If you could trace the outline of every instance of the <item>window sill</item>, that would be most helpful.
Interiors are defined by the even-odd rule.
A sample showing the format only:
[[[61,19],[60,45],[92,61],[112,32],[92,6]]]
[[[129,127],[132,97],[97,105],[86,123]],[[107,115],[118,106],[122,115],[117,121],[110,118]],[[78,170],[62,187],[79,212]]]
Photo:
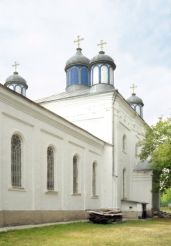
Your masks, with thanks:
[[[81,193],[72,193],[74,194],[70,194],[73,196],[81,196]]]
[[[54,190],[46,190],[45,193],[48,194],[58,194],[58,191]]]
[[[11,187],[7,190],[10,191],[14,191],[25,192],[27,191],[23,188],[25,187]]]
[[[98,199],[100,197],[97,195],[93,196],[91,196],[91,199]]]

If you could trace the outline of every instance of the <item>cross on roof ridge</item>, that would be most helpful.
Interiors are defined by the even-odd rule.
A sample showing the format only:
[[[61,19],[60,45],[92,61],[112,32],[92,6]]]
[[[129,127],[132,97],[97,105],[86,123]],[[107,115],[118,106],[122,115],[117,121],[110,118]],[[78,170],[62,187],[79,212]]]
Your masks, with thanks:
[[[21,65],[19,64],[17,64],[16,60],[12,66],[12,68],[13,66],[15,71],[13,72],[17,72],[17,66]]]
[[[138,87],[133,83],[130,88],[131,90],[132,88],[133,92],[132,94],[135,94],[135,89]]]
[[[99,45],[102,52],[104,47],[102,47],[108,43],[106,42],[105,42],[102,40],[101,39],[99,44],[97,44],[98,47]]]
[[[75,42],[73,43],[77,43],[78,47],[76,48],[80,48],[80,42],[84,40],[84,38],[81,38],[80,35],[77,35],[77,39],[73,41]]]

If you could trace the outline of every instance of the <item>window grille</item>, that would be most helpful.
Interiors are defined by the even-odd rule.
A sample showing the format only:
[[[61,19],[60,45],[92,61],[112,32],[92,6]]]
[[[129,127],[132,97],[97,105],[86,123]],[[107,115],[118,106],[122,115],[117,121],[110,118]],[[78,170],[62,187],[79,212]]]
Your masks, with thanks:
[[[13,187],[21,187],[21,140],[19,136],[17,135],[13,135],[11,139],[11,183]]]
[[[48,147],[47,152],[47,189],[50,190],[54,190],[54,151],[52,147]]]
[[[73,158],[73,194],[77,194],[78,192],[78,158],[79,157],[75,156]]]
[[[98,195],[96,193],[96,172],[97,166],[96,162],[94,162],[92,168],[92,195],[94,196]]]

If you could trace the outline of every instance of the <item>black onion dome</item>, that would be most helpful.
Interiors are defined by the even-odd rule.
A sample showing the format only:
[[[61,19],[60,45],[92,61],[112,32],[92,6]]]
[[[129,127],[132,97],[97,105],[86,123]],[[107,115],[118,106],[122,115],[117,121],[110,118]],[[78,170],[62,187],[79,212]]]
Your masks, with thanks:
[[[142,100],[142,99],[135,95],[137,94],[133,93],[132,92],[132,96],[130,96],[127,100],[127,102],[131,105],[135,104],[144,106],[144,104]]]
[[[12,75],[7,78],[4,85],[7,86],[11,84],[15,84],[13,83],[18,84],[22,84],[28,88],[26,80],[19,75],[18,76],[18,72],[14,72]]]
[[[90,60],[90,65],[93,65],[99,63],[106,63],[110,64],[113,68],[114,70],[116,67],[116,66],[114,62],[114,61],[110,56],[106,55],[104,51],[100,51],[98,55],[94,57]]]
[[[89,64],[90,60],[85,56],[83,55],[81,51],[83,50],[81,48],[77,48],[76,54],[68,59],[66,63],[65,70],[65,71],[70,67],[76,65],[84,65],[89,66]]]

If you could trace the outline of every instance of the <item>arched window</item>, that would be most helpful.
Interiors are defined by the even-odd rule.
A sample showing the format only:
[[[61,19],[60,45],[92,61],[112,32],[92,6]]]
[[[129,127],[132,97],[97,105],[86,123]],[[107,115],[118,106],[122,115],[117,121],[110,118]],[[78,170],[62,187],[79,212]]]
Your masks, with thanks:
[[[15,91],[19,93],[21,93],[21,86],[17,85],[15,87]]]
[[[47,190],[54,190],[54,151],[53,147],[49,146],[47,149]]]
[[[108,83],[108,70],[107,66],[103,65],[102,67],[101,65],[101,83]]]
[[[21,164],[22,166],[21,159],[21,140],[20,136],[19,136],[15,134],[15,135],[12,136],[11,141],[11,183],[13,187],[21,187]]]
[[[79,72],[79,68],[75,67],[73,67],[72,69],[71,67],[70,74],[70,83],[71,85],[77,83],[78,85],[79,81],[79,75],[78,77]]]
[[[76,154],[73,158],[73,194],[77,194],[78,192],[78,157]]]
[[[88,85],[88,75],[89,71],[88,71],[87,67],[82,67],[81,70],[81,83],[85,85]]]
[[[124,133],[122,140],[122,151],[125,152],[126,152],[126,146],[127,148],[126,143],[126,135]]]
[[[97,195],[97,189],[96,191],[97,187],[96,188],[97,183],[96,185],[97,179],[96,181],[97,177],[96,179],[97,171],[97,163],[95,162],[93,162],[92,169],[92,195],[95,196]]]
[[[93,69],[93,76],[92,85],[98,84],[99,82],[99,67],[97,66],[96,65]]]
[[[135,156],[137,159],[138,155],[138,144],[136,144],[135,147]]]
[[[124,167],[123,172],[123,199],[124,199],[128,198],[126,196],[126,170]]]
[[[70,78],[69,80],[70,75],[69,77],[70,71],[68,69],[66,73],[67,81],[67,85],[71,84],[70,83]]]
[[[110,67],[110,84],[113,85],[114,83],[114,72],[112,67]]]
[[[26,96],[26,90],[23,86],[22,91],[22,95],[25,96]]]
[[[9,89],[14,90],[14,86],[13,85],[9,85],[8,88],[11,88]]]

